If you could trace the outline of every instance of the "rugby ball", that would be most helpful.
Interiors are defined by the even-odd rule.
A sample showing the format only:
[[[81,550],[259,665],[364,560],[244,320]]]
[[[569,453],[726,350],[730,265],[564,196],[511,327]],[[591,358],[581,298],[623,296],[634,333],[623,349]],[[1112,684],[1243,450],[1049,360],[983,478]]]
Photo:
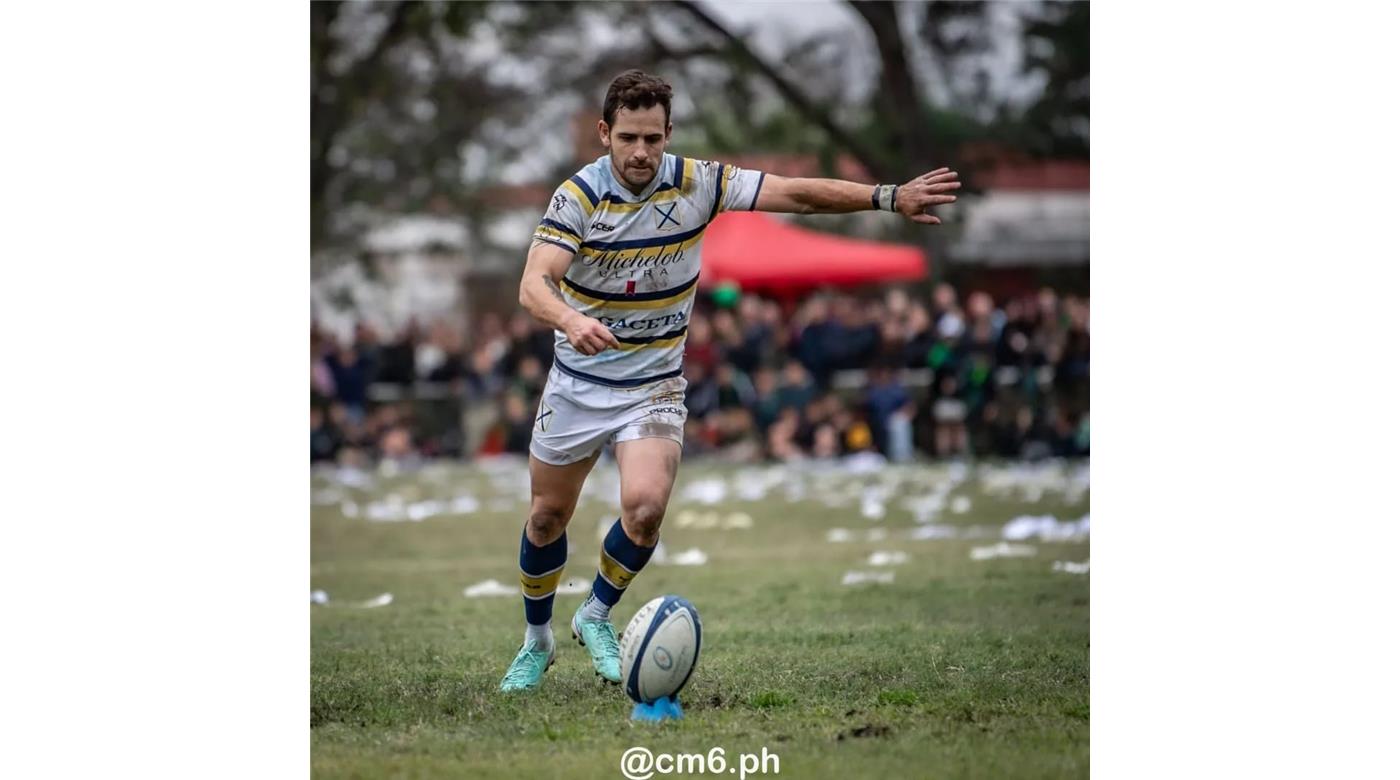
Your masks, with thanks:
[[[621,638],[621,669],[625,689],[630,698],[639,703],[651,703],[663,697],[675,695],[683,688],[695,668],[701,648],[701,623],[697,611],[688,600],[673,594],[652,599],[639,610],[627,625]]]

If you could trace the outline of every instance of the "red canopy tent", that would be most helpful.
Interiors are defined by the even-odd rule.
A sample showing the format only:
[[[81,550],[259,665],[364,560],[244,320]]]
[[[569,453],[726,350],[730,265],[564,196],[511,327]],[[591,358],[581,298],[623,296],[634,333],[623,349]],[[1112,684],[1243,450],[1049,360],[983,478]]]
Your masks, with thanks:
[[[926,277],[927,269],[922,250],[913,247],[837,236],[794,226],[761,212],[729,212],[719,216],[706,231],[702,247],[701,287],[711,287],[724,282],[736,282],[741,288],[793,292],[825,285],[850,286],[869,283],[920,280]]]

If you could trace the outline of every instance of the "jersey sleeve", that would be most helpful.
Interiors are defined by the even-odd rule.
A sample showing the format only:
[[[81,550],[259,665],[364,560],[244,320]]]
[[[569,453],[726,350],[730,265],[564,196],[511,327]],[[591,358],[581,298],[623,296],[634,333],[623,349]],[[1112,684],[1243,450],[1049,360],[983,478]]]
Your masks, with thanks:
[[[596,199],[591,199],[591,190],[577,181],[578,177],[573,177],[555,190],[542,220],[534,231],[533,239],[555,244],[573,253],[577,252],[585,234],[592,209],[596,204]]]
[[[761,188],[765,173],[713,161],[698,161],[695,167],[701,189],[710,199],[710,219],[724,211],[750,211],[755,208],[758,194]]]

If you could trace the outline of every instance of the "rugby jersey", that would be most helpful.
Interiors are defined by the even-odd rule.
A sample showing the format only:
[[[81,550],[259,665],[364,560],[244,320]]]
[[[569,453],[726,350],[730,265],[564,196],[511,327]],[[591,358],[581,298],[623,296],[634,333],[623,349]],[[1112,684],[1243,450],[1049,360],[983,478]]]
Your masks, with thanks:
[[[555,332],[555,365],[564,373],[602,385],[632,387],[680,375],[688,324],[699,279],[701,239],[708,224],[723,210],[753,210],[765,174],[719,163],[664,154],[656,176],[640,195],[634,195],[614,177],[608,156],[601,157],[565,181],[555,192],[533,238],[561,246],[576,255],[559,285],[569,306],[609,326],[622,348],[609,348],[591,357],[576,351],[561,331]]]

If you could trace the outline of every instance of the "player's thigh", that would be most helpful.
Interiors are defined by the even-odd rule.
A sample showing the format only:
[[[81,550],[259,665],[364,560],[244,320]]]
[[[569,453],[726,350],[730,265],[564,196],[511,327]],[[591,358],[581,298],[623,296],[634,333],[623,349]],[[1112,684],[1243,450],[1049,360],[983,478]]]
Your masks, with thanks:
[[[681,445],[671,438],[647,437],[617,442],[614,447],[614,453],[619,469],[621,488],[621,500],[624,510],[641,508],[654,512],[663,512],[667,503],[676,478],[681,457]]]

